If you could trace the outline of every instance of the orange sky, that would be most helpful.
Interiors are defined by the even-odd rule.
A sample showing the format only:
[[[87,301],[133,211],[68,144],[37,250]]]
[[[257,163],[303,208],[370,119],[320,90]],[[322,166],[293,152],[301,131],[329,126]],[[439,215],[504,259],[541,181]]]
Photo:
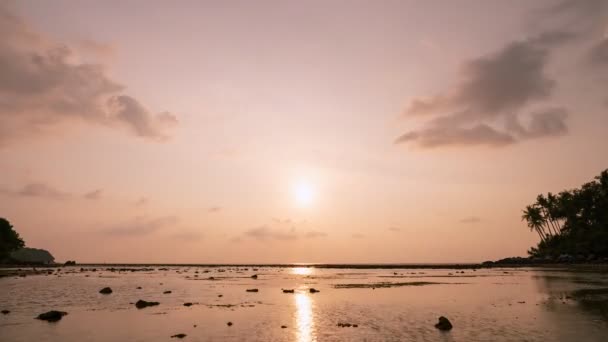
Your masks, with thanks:
[[[0,15],[0,215],[9,219],[30,246],[49,249],[58,260],[75,259],[80,262],[168,262],[172,263],[253,262],[472,262],[524,254],[537,239],[520,220],[521,210],[540,193],[578,186],[608,167],[608,127],[606,81],[608,77],[607,2],[603,1],[356,1],[179,1],[44,2],[30,0],[2,2]]]

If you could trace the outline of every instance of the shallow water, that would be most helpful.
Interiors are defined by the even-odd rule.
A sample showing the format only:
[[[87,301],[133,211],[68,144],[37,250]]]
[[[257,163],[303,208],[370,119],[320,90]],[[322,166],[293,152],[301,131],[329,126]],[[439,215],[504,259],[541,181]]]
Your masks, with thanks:
[[[0,341],[176,341],[170,337],[181,332],[187,335],[182,341],[528,341],[607,341],[608,332],[607,297],[598,296],[576,296],[577,290],[608,288],[608,274],[562,269],[488,269],[470,270],[396,269],[321,269],[305,267],[267,267],[254,270],[250,267],[169,267],[135,272],[111,272],[105,266],[93,271],[88,266],[83,273],[79,267],[65,267],[51,275],[0,278],[0,310],[11,310],[9,314],[0,316]],[[49,309],[69,312],[60,322],[50,323],[33,318]],[[442,332],[433,327],[439,316],[447,316],[455,327],[450,332]],[[138,309],[132,304],[139,299],[161,302],[158,306]],[[113,289],[113,294],[103,295],[97,292],[106,285]],[[358,324],[358,327],[339,327],[338,323]],[[295,289],[294,293],[283,293],[282,289]],[[317,293],[308,292],[311,287],[321,291]],[[260,292],[245,292],[255,287]],[[193,302],[189,308],[182,305],[187,302]],[[250,278],[257,273],[258,279]]]

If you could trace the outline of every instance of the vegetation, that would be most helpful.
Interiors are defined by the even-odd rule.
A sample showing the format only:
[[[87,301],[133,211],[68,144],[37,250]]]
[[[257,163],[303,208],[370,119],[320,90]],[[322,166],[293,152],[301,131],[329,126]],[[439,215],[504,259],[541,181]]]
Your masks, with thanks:
[[[15,251],[21,248],[25,245],[23,240],[21,239],[19,235],[13,228],[9,221],[4,218],[0,218],[0,262],[10,257],[11,252]]]
[[[608,168],[592,181],[584,184],[577,189],[563,191],[556,195],[551,193],[537,196],[535,203],[526,207],[523,211],[522,220],[527,221],[528,227],[539,235],[540,240],[539,244],[528,251],[529,255],[533,257],[556,257],[566,254],[572,256],[580,255],[598,257],[608,257]]]

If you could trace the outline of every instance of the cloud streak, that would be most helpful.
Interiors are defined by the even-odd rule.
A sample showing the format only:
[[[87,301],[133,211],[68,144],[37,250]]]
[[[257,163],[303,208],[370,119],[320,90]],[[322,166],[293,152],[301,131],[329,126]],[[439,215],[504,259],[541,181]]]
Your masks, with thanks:
[[[77,62],[77,56],[70,47],[55,41],[36,31],[21,18],[10,12],[7,5],[0,5],[0,76],[0,144],[0,148],[21,139],[32,139],[47,134],[59,132],[68,125],[83,124],[117,127],[130,131],[133,135],[150,140],[162,141],[168,138],[166,131],[177,124],[177,118],[169,112],[152,113],[136,99],[124,93],[125,87],[107,76],[102,65]]]
[[[129,222],[110,227],[102,231],[105,235],[117,237],[138,237],[150,235],[162,229],[175,224],[179,221],[176,216],[164,216],[166,217],[152,218],[137,217],[130,222]]]
[[[71,194],[67,192],[58,189],[48,184],[40,182],[33,182],[25,185],[21,188],[17,190],[13,190],[5,188],[0,188],[0,193],[8,196],[21,197],[37,198],[41,198],[55,200],[64,200],[70,198]]]

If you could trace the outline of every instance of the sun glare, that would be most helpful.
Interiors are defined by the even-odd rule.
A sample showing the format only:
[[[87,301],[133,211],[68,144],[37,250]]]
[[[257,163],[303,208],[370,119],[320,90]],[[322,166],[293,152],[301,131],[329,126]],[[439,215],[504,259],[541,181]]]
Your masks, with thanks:
[[[310,183],[302,180],[298,182],[293,186],[293,195],[296,203],[300,206],[305,207],[309,206],[313,204],[315,199],[315,195],[316,195],[314,186]]]

